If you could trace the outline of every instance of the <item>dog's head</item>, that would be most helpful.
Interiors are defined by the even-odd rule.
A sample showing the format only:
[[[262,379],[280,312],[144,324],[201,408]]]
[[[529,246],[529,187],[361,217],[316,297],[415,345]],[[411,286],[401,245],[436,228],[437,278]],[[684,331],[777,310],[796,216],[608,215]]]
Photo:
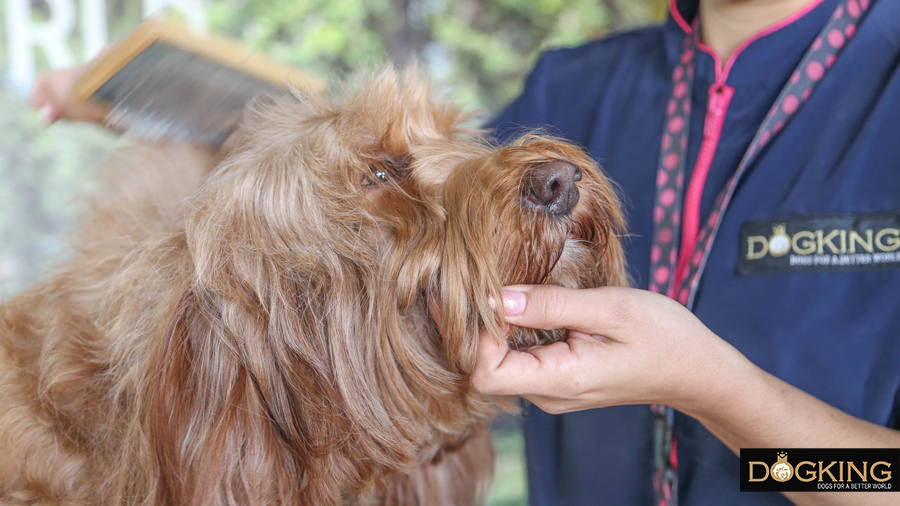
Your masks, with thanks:
[[[501,299],[501,286],[520,283],[551,283],[577,288],[626,283],[619,239],[622,223],[618,202],[608,180],[581,149],[556,139],[531,134],[502,147],[491,143],[480,132],[464,127],[467,117],[455,106],[433,98],[421,81],[384,71],[359,90],[334,99],[308,95],[259,102],[231,142],[231,151],[195,199],[186,232],[194,276],[168,334],[164,353],[198,336],[213,336],[238,358],[232,378],[245,374],[257,403],[276,424],[278,435],[306,455],[325,455],[337,440],[364,448],[369,460],[409,453],[410,435],[459,430],[483,404],[468,388],[464,372],[472,365],[479,325],[501,336],[502,320],[488,301]],[[542,336],[521,331],[513,338],[522,344],[535,344]],[[202,353],[204,344],[194,343],[191,348]],[[315,405],[316,416],[302,412]]]
[[[432,97],[423,81],[386,72],[369,81],[361,91],[333,100],[310,95],[258,104],[235,143],[235,150],[217,173],[192,222],[191,237],[199,280],[214,290],[240,288],[244,294],[255,294],[261,307],[273,312],[280,302],[317,325],[335,317],[331,325],[345,326],[348,339],[366,341],[389,331],[414,340],[428,339],[430,317],[439,310],[440,343],[450,367],[471,365],[477,326],[484,325],[498,334],[502,321],[488,302],[498,299],[503,285],[547,283],[579,288],[626,283],[619,239],[622,223],[618,202],[609,182],[583,150],[551,137],[527,135],[503,147],[490,143],[479,133],[463,126],[467,118],[457,107]],[[518,332],[519,344],[537,344],[537,334]],[[361,342],[347,342],[348,348],[359,348]]]

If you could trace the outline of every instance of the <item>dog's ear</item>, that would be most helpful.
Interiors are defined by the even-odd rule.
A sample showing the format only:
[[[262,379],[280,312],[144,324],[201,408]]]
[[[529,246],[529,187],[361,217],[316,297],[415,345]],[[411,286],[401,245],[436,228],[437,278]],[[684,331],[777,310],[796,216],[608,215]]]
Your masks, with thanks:
[[[600,256],[600,263],[599,267],[600,275],[600,286],[609,286],[628,287],[632,286],[633,281],[629,274],[627,269],[621,234],[619,231],[624,230],[624,221],[618,208],[616,207],[611,212],[610,217],[614,224],[609,230],[604,249],[604,254]]]
[[[362,488],[378,470],[402,457],[413,461],[419,449],[402,439],[402,431],[413,424],[393,424],[403,411],[388,410],[387,402],[423,403],[409,392],[383,389],[381,382],[388,369],[377,369],[359,348],[373,348],[384,335],[365,336],[366,331],[353,316],[360,308],[338,303],[352,296],[332,284],[327,291],[268,280],[269,300],[263,301],[251,287],[242,283],[225,296],[197,285],[184,291],[175,306],[160,347],[158,364],[149,390],[148,431],[159,468],[158,504],[341,504],[344,491],[335,484],[353,484]]]
[[[491,337],[500,340],[505,339],[503,334],[504,322],[501,314],[495,310],[491,301],[502,301],[501,280],[497,277],[495,251],[489,248],[478,248],[486,242],[480,238],[464,237],[481,228],[472,225],[484,217],[458,215],[450,215],[440,270],[440,281],[439,296],[442,312],[440,329],[449,362],[457,371],[471,371],[474,366],[480,329],[483,327]],[[467,227],[452,222],[468,219]],[[472,251],[473,246],[479,250]]]
[[[595,195],[589,200],[594,204],[586,211],[593,216],[599,218],[602,224],[596,232],[595,240],[598,279],[592,286],[609,286],[630,287],[633,283],[628,271],[622,242],[626,236],[627,227],[620,199],[616,191],[616,185],[600,170],[585,170],[583,172],[595,180],[596,184],[590,186],[590,191]],[[585,167],[593,163],[584,153],[580,153],[582,162]]]
[[[281,433],[286,423],[275,410],[272,390],[283,390],[283,385],[263,385],[272,375],[262,373],[264,357],[250,357],[241,340],[253,341],[260,329],[236,309],[227,315],[204,294],[188,288],[177,302],[159,350],[159,359],[150,388],[147,425],[151,444],[158,464],[159,480],[156,493],[158,504],[287,504],[298,495],[304,479],[303,457],[311,455],[310,448],[296,448],[291,445],[302,438]],[[247,333],[239,339],[233,330],[240,327]]]
[[[233,354],[222,349],[222,343],[211,320],[203,312],[200,301],[193,291],[186,290],[177,302],[159,350],[159,359],[149,393],[148,430],[159,468],[158,504],[217,503],[218,485],[222,475],[234,461],[235,415],[227,406],[246,404],[246,379]]]

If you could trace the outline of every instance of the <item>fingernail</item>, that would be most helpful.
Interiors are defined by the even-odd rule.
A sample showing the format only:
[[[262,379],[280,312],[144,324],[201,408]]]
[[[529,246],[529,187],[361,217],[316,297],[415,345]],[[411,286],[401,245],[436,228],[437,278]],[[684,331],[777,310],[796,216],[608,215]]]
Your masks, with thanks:
[[[38,112],[41,119],[44,123],[48,125],[52,123],[54,119],[53,109],[51,105],[47,104],[40,108]]]
[[[511,290],[503,290],[503,302],[505,315],[510,316],[516,316],[520,315],[524,312],[527,302],[525,293],[523,292]]]

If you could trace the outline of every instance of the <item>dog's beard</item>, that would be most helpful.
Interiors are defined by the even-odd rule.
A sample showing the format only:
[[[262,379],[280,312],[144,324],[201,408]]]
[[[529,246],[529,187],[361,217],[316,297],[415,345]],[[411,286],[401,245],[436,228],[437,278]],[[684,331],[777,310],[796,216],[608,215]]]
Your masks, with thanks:
[[[526,284],[543,284],[563,286],[569,288],[591,288],[603,285],[600,276],[590,275],[599,268],[590,246],[582,239],[571,237],[562,241],[562,246],[547,256],[550,260],[546,270],[537,272],[524,278]],[[524,349],[531,346],[548,344],[554,342],[567,340],[568,334],[568,329],[535,329],[520,327],[514,327],[509,337],[510,345],[517,349]]]
[[[508,263],[503,276],[504,285],[523,284],[539,284],[556,285],[575,289],[590,288],[619,283],[607,278],[610,273],[604,272],[609,238],[615,233],[601,217],[582,212],[577,215],[563,218],[539,217],[533,221],[535,226],[532,234],[528,234],[516,259]],[[569,335],[567,329],[554,329],[546,330],[514,327],[509,337],[510,344],[518,349],[566,340]]]

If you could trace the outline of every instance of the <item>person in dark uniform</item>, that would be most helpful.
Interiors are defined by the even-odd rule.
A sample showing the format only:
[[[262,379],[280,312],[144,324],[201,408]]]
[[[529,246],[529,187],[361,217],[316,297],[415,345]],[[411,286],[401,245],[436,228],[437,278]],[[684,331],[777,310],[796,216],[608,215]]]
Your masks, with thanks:
[[[900,447],[897,423],[900,375],[900,0],[675,0],[666,24],[620,34],[575,48],[550,51],[541,57],[520,95],[492,124],[501,139],[524,128],[547,128],[585,147],[619,186],[628,218],[627,257],[636,288],[564,289],[556,287],[512,287],[504,292],[508,322],[526,327],[571,329],[569,341],[519,352],[488,338],[482,339],[472,385],[484,392],[526,397],[525,432],[531,506],[633,505],[900,504],[900,493],[740,493],[739,448]]]

